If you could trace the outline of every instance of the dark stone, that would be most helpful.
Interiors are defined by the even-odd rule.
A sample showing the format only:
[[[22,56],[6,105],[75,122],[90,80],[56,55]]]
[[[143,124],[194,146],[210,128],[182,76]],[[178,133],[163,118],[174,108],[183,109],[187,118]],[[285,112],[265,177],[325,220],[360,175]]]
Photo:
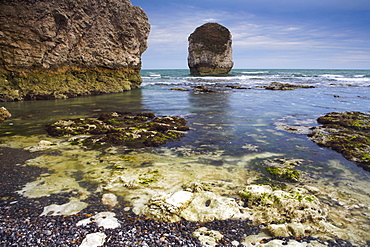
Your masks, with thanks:
[[[269,85],[271,86],[264,86],[265,89],[270,90],[292,90],[302,88],[315,88],[314,86],[306,85],[299,85],[284,83],[277,82],[273,82]]]

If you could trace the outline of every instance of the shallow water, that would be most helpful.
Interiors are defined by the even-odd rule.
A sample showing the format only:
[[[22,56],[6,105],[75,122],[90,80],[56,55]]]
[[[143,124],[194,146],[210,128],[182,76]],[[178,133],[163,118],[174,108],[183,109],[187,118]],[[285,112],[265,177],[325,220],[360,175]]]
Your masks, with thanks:
[[[307,139],[306,135],[289,133],[280,129],[278,125],[286,123],[293,125],[314,126],[317,117],[333,111],[370,111],[370,71],[248,70],[236,70],[229,77],[189,77],[186,70],[168,70],[164,71],[142,71],[144,81],[141,89],[121,93],[52,101],[7,102],[2,104],[12,113],[12,118],[4,122],[0,129],[0,145],[21,148],[35,147],[42,139],[54,143],[37,159],[31,160],[26,164],[50,168],[50,173],[45,174],[33,183],[27,185],[22,192],[25,196],[36,197],[64,191],[79,191],[81,199],[97,190],[108,191],[126,197],[140,213],[140,208],[152,195],[162,192],[175,192],[188,182],[195,181],[211,184],[214,192],[235,197],[238,191],[261,175],[260,160],[278,157],[304,159],[303,163],[295,168],[303,174],[299,186],[314,186],[322,193],[317,197],[330,207],[329,216],[337,226],[346,231],[348,235],[338,235],[358,243],[370,239],[367,234],[370,224],[370,175],[332,150],[321,148]],[[68,144],[67,138],[53,138],[46,135],[44,125],[60,119],[97,116],[102,112],[113,111],[153,112],[158,116],[183,116],[191,129],[183,139],[160,147],[135,150],[119,147],[90,151]],[[259,87],[275,81],[313,85],[317,88],[282,91],[270,91]],[[219,92],[205,93],[169,90],[173,87],[190,88],[196,85],[214,86]],[[252,89],[236,89],[224,88],[219,85],[246,85]]]

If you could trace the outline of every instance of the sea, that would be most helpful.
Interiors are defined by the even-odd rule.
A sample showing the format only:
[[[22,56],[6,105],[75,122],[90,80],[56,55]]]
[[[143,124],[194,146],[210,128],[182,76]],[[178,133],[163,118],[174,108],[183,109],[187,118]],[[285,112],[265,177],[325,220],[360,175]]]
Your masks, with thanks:
[[[237,191],[265,175],[261,166],[265,159],[302,160],[296,168],[301,174],[301,181],[293,186],[310,186],[318,189],[318,197],[329,209],[329,218],[338,228],[338,236],[359,244],[370,241],[370,174],[331,149],[320,147],[307,138],[308,128],[319,125],[315,119],[330,112],[357,111],[370,113],[370,70],[246,69],[234,69],[228,76],[192,76],[187,69],[141,70],[143,82],[141,88],[121,93],[44,101],[2,102],[13,116],[0,126],[0,146],[19,148],[41,153],[39,157],[28,161],[26,165],[48,168],[50,172],[43,175],[20,191],[24,196],[39,197],[62,191],[77,191],[86,196],[94,192],[92,188],[109,191],[125,198],[138,211],[155,193],[172,193],[181,189],[183,184],[193,181],[215,185],[213,189],[225,196],[235,197]],[[100,150],[87,150],[81,147],[68,145],[68,139],[48,136],[43,126],[58,120],[85,117],[96,117],[102,112],[114,111],[152,112],[157,116],[176,116],[185,118],[190,129],[184,138],[158,147],[135,150],[125,147],[111,147]],[[154,174],[149,172],[155,170],[160,176],[152,179],[153,183],[135,187],[123,186],[115,189],[112,165],[118,163],[128,167],[118,176],[130,178],[132,183],[143,174]],[[300,88],[293,90],[266,90],[264,87],[276,82],[300,85],[313,86],[312,88]],[[293,133],[284,130],[291,125],[301,131]],[[209,88],[208,93],[194,88]],[[53,144],[43,146],[42,141]],[[218,187],[220,183],[232,185]]]

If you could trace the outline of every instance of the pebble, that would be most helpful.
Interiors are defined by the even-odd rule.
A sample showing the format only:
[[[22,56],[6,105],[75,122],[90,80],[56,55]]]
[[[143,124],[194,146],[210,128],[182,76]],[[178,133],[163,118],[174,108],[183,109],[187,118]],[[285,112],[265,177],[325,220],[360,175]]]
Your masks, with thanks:
[[[104,236],[104,247],[158,246],[165,247],[173,246],[192,247],[203,247],[199,240],[191,235],[194,231],[203,227],[220,232],[223,237],[217,242],[217,246],[223,246],[227,247],[240,246],[245,236],[256,235],[261,232],[261,227],[252,224],[247,220],[220,220],[204,223],[182,221],[171,223],[165,223],[152,220],[143,216],[139,216],[133,213],[128,203],[123,203],[112,208],[111,205],[105,205],[101,203],[102,194],[93,194],[84,201],[88,206],[81,211],[67,216],[61,215],[50,215],[40,216],[46,206],[54,204],[61,205],[68,203],[73,196],[72,192],[52,195],[35,199],[25,197],[15,192],[28,182],[32,181],[47,170],[34,167],[20,166],[15,165],[37,155],[21,151],[14,151],[13,149],[0,147],[0,152],[7,155],[7,163],[0,165],[0,185],[2,189],[0,193],[0,246],[29,247],[37,246],[60,247],[79,247],[88,241],[86,237],[91,236],[96,237],[102,241]],[[92,222],[77,227],[77,222],[89,218],[97,213],[112,211],[120,226],[116,228],[105,228]],[[354,245],[345,240],[327,240],[327,246],[341,246],[350,247]],[[308,243],[318,239],[309,236],[298,240]],[[293,237],[280,239],[288,243],[290,239],[297,240]],[[264,239],[265,243],[280,237]]]

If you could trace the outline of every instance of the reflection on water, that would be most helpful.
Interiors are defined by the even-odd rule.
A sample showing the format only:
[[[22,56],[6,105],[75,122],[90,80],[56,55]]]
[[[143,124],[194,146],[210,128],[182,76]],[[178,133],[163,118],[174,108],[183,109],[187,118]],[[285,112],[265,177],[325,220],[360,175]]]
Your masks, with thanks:
[[[295,168],[302,173],[302,180],[298,185],[316,187],[320,192],[317,196],[331,207],[329,216],[337,225],[351,233],[347,238],[355,241],[366,240],[370,218],[370,197],[369,193],[370,175],[333,151],[321,148],[307,139],[305,135],[287,133],[276,128],[275,122],[287,116],[291,117],[298,114],[301,120],[311,120],[330,111],[342,111],[349,110],[368,111],[366,104],[367,100],[358,96],[370,91],[369,87],[345,92],[335,88],[329,93],[324,89],[319,89],[288,91],[246,90],[214,93],[203,93],[172,91],[166,86],[147,86],[142,89],[122,93],[53,101],[9,102],[3,105],[14,115],[0,127],[1,145],[19,148],[45,149],[40,157],[29,161],[27,165],[46,167],[50,170],[50,174],[45,174],[36,181],[27,185],[22,191],[25,196],[36,197],[64,191],[78,191],[81,199],[96,191],[110,191],[123,196],[140,212],[140,207],[153,195],[160,192],[174,192],[181,189],[182,184],[194,181],[210,184],[214,192],[235,197],[238,191],[261,176],[261,161],[270,158],[282,157],[304,159],[303,163]],[[158,116],[173,115],[184,117],[191,129],[183,139],[158,148],[131,150],[121,147],[87,151],[78,146],[69,145],[68,138],[53,138],[46,136],[43,125],[61,119],[83,117],[96,117],[99,113],[112,111],[153,112]],[[345,99],[336,99],[331,95],[345,93]],[[40,140],[46,141],[41,148]]]

